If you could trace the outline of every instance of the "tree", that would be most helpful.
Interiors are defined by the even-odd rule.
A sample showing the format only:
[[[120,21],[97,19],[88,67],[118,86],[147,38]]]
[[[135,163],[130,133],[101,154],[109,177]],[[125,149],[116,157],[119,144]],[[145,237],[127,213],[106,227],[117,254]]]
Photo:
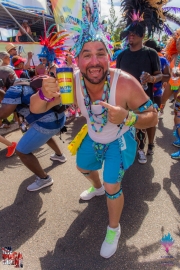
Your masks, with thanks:
[[[169,37],[167,36],[169,35],[163,35],[161,39],[163,42],[167,41]]]
[[[111,0],[111,6],[109,10],[110,14],[110,18],[108,20],[108,24],[109,28],[108,26],[109,29],[108,29],[111,34],[112,38],[113,37],[115,32],[118,25],[117,20],[118,22],[118,17],[115,16],[115,12],[113,0]]]

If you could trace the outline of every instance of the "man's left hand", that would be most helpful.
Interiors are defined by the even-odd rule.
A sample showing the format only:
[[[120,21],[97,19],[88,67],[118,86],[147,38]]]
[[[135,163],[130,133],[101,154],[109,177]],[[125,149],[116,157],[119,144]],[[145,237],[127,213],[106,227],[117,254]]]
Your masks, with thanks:
[[[119,106],[113,106],[105,102],[102,101],[98,104],[108,109],[108,119],[111,123],[116,124],[118,125],[122,123],[125,118],[127,117],[128,113],[129,112],[125,109]]]
[[[145,72],[140,76],[141,84],[143,85],[147,83],[153,83],[154,79],[154,77],[149,74],[150,73]]]

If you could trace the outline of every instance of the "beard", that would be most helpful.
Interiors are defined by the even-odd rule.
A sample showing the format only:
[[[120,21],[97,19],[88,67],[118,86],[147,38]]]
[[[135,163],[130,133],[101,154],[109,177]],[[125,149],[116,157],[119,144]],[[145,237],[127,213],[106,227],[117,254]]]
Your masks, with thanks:
[[[92,84],[98,84],[102,82],[107,76],[108,72],[108,70],[104,71],[104,68],[100,66],[91,66],[90,68],[89,66],[87,70],[86,68],[86,73],[81,72],[83,76],[86,80]],[[102,76],[98,80],[89,78],[89,76],[87,74],[88,69],[89,69],[91,68],[101,68],[103,72]]]

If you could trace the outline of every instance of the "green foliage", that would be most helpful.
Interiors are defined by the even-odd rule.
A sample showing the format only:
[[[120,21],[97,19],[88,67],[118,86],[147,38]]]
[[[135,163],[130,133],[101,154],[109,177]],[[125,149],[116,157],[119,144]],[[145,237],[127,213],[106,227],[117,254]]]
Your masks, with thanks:
[[[114,36],[117,31],[118,23],[118,17],[115,16],[115,12],[113,0],[111,0],[111,6],[109,10],[110,14],[110,18],[108,20],[108,30],[111,34],[111,37],[115,37]]]
[[[166,34],[162,36],[161,40],[164,42],[168,40],[168,34],[167,36]]]
[[[115,42],[119,42],[120,40],[120,34],[122,30],[123,30],[125,26],[125,22],[120,21],[118,17],[116,16],[114,6],[113,0],[111,0],[111,6],[109,10],[110,14],[110,16],[107,23],[108,25],[108,31],[111,35],[111,39]]]

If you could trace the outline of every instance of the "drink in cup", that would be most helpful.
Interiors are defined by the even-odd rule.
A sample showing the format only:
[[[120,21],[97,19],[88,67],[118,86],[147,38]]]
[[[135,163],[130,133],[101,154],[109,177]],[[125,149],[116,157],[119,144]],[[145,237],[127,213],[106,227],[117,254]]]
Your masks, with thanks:
[[[57,68],[56,71],[56,75],[60,89],[61,97],[61,103],[64,105],[73,104],[74,102],[73,84],[73,68],[67,67],[63,67],[61,68]]]

